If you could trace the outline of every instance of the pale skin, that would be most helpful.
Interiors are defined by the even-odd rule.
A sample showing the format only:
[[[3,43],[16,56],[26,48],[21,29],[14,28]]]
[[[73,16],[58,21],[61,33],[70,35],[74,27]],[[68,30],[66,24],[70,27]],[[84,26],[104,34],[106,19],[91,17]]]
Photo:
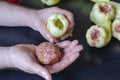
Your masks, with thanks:
[[[60,60],[60,61],[52,65],[46,66],[40,65],[38,60],[37,60],[35,56],[36,51],[36,47],[38,46],[26,44],[20,44],[15,46],[9,47],[0,47],[0,56],[1,54],[0,63],[0,69],[9,68],[16,68],[24,71],[29,73],[36,74],[37,74],[42,77],[46,80],[52,80],[51,74],[59,72],[63,70],[75,61],[80,55],[81,50],[83,50],[83,48],[81,44],[80,46],[78,40],[73,40],[75,41],[64,41],[56,44],[60,47],[58,48],[61,48],[63,52],[63,56]],[[3,63],[4,61],[4,65]]]
[[[59,62],[56,63],[52,65],[46,66],[41,65],[37,59],[35,54],[36,52],[36,45],[25,44],[21,44],[13,46],[7,47],[0,47],[0,69],[11,68],[16,68],[32,74],[37,74],[42,77],[46,80],[52,80],[51,74],[59,72],[63,70],[71,64],[80,56],[80,52],[83,50],[83,46],[81,45],[79,45],[79,41],[77,40],[69,41],[69,40],[61,42],[55,44],[58,45],[59,48],[61,48],[63,56],[62,57]],[[67,29],[70,29],[64,36],[59,39],[59,40],[63,40],[68,37],[71,32],[72,32],[74,24],[74,21],[72,13],[70,12],[56,7],[48,8],[40,10],[34,10],[25,8],[8,3],[0,1],[0,25],[12,27],[23,26],[27,26],[41,33],[44,38],[51,42],[54,42],[59,41],[53,37],[47,30],[46,27],[46,23],[47,19],[51,14],[56,13],[61,13],[65,15],[68,18],[69,22],[69,28]],[[4,61],[4,65],[3,63]]]
[[[74,25],[74,21],[73,14],[71,12],[61,9],[57,7],[53,7],[40,10],[36,10],[25,8],[18,6],[10,4],[9,4],[5,2],[0,1],[0,11],[1,9],[0,16],[0,25],[16,27],[17,26],[27,26],[41,33],[44,38],[51,42],[57,42],[58,40],[58,39],[57,39],[51,35],[46,27],[46,23],[49,16],[55,13],[57,13],[64,14],[67,18],[69,22],[69,24],[68,29],[66,34],[59,39],[59,40],[64,40],[66,38],[70,36],[70,33],[72,33]]]

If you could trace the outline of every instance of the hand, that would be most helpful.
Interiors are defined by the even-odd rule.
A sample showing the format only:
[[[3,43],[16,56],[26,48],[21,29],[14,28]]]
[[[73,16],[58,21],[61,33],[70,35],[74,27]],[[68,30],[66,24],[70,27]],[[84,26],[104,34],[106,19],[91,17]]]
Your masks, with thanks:
[[[59,48],[61,48],[63,53],[61,54],[63,54],[62,58],[59,62],[52,65],[46,66],[45,66],[49,71],[51,73],[55,73],[59,72],[63,70],[70,65],[80,56],[80,52],[83,50],[83,46],[81,45],[77,45],[79,44],[78,40],[73,40],[75,41],[70,42],[72,41],[65,41],[58,43],[57,44]]]
[[[10,60],[12,61],[10,61],[12,65],[12,68],[16,68],[26,72],[29,73],[33,74],[37,74],[42,77],[46,80],[52,80],[51,75],[47,69],[39,64],[38,60],[36,58],[36,54],[35,56],[36,51],[36,47],[38,46],[25,44],[21,44],[19,45],[18,45],[11,47],[10,51],[11,55],[10,53]]]
[[[55,65],[48,66],[44,66],[39,64],[38,60],[37,60],[35,55],[36,49],[37,46],[33,45],[23,44],[15,46],[14,45],[11,49],[11,53],[10,57],[12,61],[12,63],[15,69],[16,68],[17,68],[26,72],[34,74],[37,74],[47,80],[52,80],[51,75],[53,73],[59,72],[61,71],[71,64],[79,57],[80,53],[79,52],[84,48],[80,45],[78,45],[78,41],[77,40],[71,41],[73,42],[69,41],[64,41],[56,44],[62,49],[63,53],[62,53],[63,55],[62,59],[57,63],[53,64]]]
[[[32,19],[31,17],[32,21],[30,23],[31,25],[30,26],[35,30],[40,32],[44,38],[51,42],[56,42],[60,40],[63,40],[71,35],[73,30],[74,25],[74,21],[73,14],[71,12],[61,9],[57,7],[51,7],[53,8],[48,8],[36,11],[36,13],[34,13],[35,15],[34,14]],[[54,38],[49,32],[47,29],[46,25],[48,17],[53,14],[56,13],[64,14],[67,18],[69,22],[68,30],[67,30],[66,34],[59,39]]]

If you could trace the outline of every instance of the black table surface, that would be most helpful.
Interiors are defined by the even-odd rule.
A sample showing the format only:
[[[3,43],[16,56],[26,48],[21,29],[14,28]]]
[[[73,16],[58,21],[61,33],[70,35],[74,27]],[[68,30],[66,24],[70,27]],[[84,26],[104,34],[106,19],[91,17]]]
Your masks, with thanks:
[[[71,65],[64,70],[58,73],[51,75],[53,76],[53,80],[120,80],[120,43],[119,41],[112,37],[112,39],[108,45],[104,47],[99,49],[90,47],[87,43],[86,40],[85,35],[86,31],[92,24],[92,23],[89,18],[89,15],[93,5],[93,3],[89,1],[91,0],[61,0],[61,2],[55,6],[71,11],[74,14],[75,20],[76,25],[73,33],[73,37],[67,38],[70,40],[78,39],[80,42],[84,47],[84,51],[81,52],[81,56]],[[33,44],[37,45],[41,42],[46,41],[39,33],[27,27],[21,27],[13,28],[0,26],[0,46],[12,46],[18,44]],[[38,76],[38,75],[33,74],[29,74],[19,70],[4,70],[0,71],[0,80],[44,80],[43,78]],[[49,6],[44,5],[39,1],[41,0],[23,0],[23,1],[20,5],[22,6],[31,8],[36,9],[42,9],[47,7]],[[113,0],[119,2],[120,2],[119,0]]]

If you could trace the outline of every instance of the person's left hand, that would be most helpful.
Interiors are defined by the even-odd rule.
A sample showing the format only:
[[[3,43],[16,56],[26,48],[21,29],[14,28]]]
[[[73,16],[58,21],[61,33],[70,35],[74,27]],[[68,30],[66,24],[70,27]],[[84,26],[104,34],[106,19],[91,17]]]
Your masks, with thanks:
[[[81,50],[83,50],[83,49],[82,45],[78,45],[78,41],[76,40],[72,41],[65,41],[58,43],[57,44],[59,48],[60,46],[60,50],[61,48],[63,53],[61,54],[63,55],[59,62],[56,63],[52,65],[46,66],[41,65],[36,57],[36,54],[35,56],[37,46],[34,45],[22,44],[11,47],[10,52],[10,57],[11,63],[13,67],[13,68],[17,68],[26,72],[34,74],[37,74],[47,80],[52,80],[51,74],[54,73],[62,71],[64,69],[71,64],[79,57]]]
[[[31,13],[31,18],[29,18],[29,24],[28,25],[33,29],[41,33],[42,36],[47,40],[51,42],[57,42],[63,40],[72,35],[73,29],[75,24],[74,19],[74,18],[73,14],[69,11],[62,9],[61,9],[57,7],[52,7],[50,8],[46,8],[41,10],[33,11],[32,15]],[[55,13],[56,13],[64,14],[68,20],[69,24],[67,31],[65,34],[66,35],[64,35],[58,39],[52,36],[48,30],[46,26],[47,21],[49,16],[50,16]]]

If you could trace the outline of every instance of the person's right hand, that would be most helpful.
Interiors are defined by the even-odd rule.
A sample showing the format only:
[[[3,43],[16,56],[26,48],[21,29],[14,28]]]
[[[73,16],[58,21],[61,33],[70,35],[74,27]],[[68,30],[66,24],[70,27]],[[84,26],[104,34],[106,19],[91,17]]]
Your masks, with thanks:
[[[9,59],[9,64],[10,64],[12,68],[16,68],[26,72],[28,73],[37,74],[47,80],[52,80],[51,74],[54,73],[55,73],[59,72],[63,70],[74,62],[80,55],[81,50],[83,50],[83,49],[82,45],[79,45],[77,40],[73,40],[75,41],[65,41],[58,43],[57,42],[58,47],[62,50],[63,54],[62,52],[63,57],[60,60],[60,61],[52,65],[46,66],[41,65],[36,57],[36,54],[35,56],[37,46],[33,45],[26,44],[22,44],[14,46],[9,49],[10,50],[8,56],[10,56]]]
[[[33,29],[41,33],[43,37],[47,40],[51,42],[57,42],[61,40],[63,40],[72,35],[73,30],[75,23],[74,24],[74,19],[73,14],[69,11],[62,9],[61,9],[57,7],[52,7],[50,8],[43,9],[41,10],[33,11],[33,14],[32,12],[30,19],[29,17],[29,21],[30,21],[28,25]],[[46,24],[49,16],[50,16],[55,13],[56,13],[64,14],[68,20],[69,24],[67,32],[64,34],[66,35],[64,35],[58,39],[57,39],[51,35],[47,28]]]
[[[14,46],[10,48],[10,55],[9,53],[10,57],[10,60],[12,68],[16,68],[21,70],[27,72],[27,73],[36,74],[42,77],[46,80],[52,80],[51,74],[50,73],[46,68],[39,64],[38,58],[37,60],[35,53],[36,53],[36,47],[38,46],[27,44],[20,44],[15,46]]]

